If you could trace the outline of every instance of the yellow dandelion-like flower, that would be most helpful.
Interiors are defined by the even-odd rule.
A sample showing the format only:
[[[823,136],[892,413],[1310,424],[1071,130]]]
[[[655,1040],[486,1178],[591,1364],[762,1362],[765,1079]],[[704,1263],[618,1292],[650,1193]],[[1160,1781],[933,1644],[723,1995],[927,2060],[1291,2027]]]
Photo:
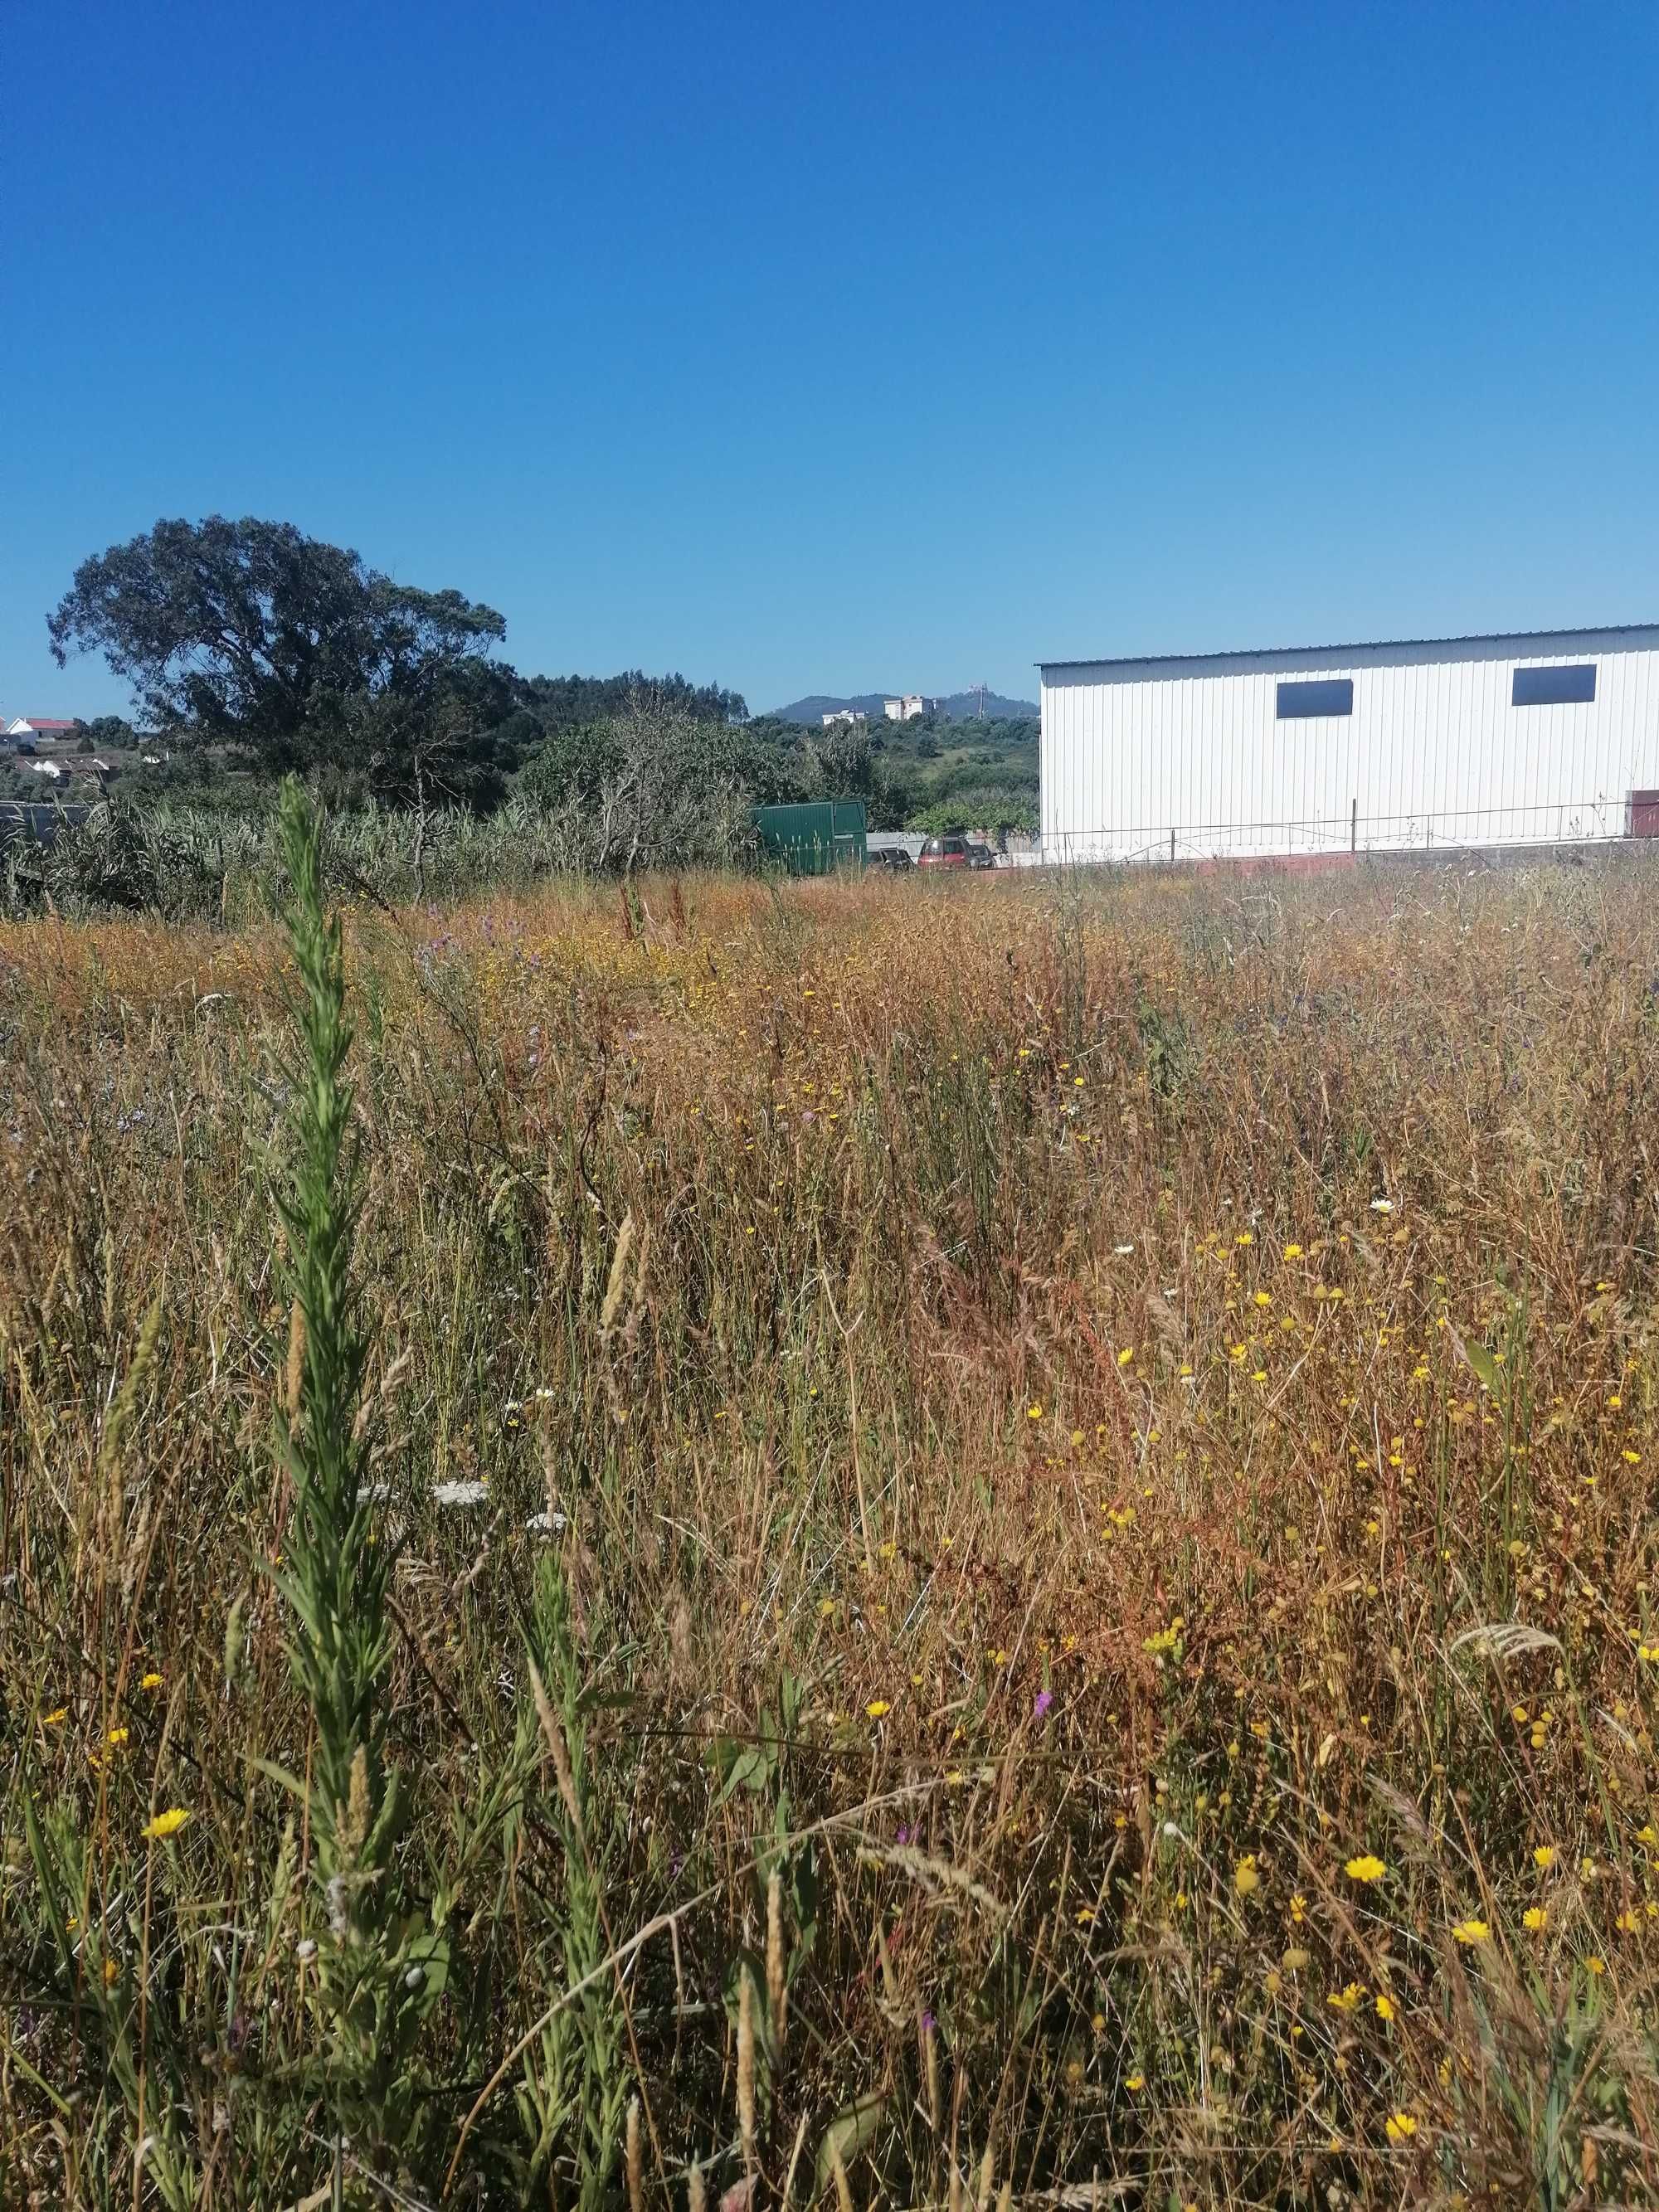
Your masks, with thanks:
[[[118,1726],[109,1730],[107,1734],[107,1741],[111,1746],[118,1748],[125,1747],[129,1740],[129,1729],[125,1726]]]
[[[1472,1917],[1455,1924],[1450,1931],[1455,1940],[1461,1945],[1469,1948],[1478,1947],[1489,1941],[1491,1930],[1487,1923],[1479,1917]]]
[[[1117,1353],[1117,1363],[1120,1367],[1125,1367],[1132,1362],[1134,1357],[1134,1348],[1131,1346],[1125,1346]]]
[[[60,1726],[69,1718],[69,1709],[66,1705],[56,1709],[42,1717],[44,1726]]]
[[[188,1822],[191,1816],[188,1809],[174,1806],[158,1813],[147,1824],[142,1832],[147,1840],[161,1840],[174,1835]]]
[[[1383,1878],[1388,1871],[1385,1863],[1373,1855],[1363,1854],[1347,1860],[1344,1869],[1350,1879],[1364,1883],[1374,1883]]]
[[[1300,1243],[1291,1243],[1285,1246],[1283,1255],[1284,1259],[1288,1261],[1302,1257],[1304,1249]]]
[[[1392,2021],[1396,2016],[1396,2008],[1391,1998],[1385,1994],[1379,1994],[1375,2000],[1375,2008],[1378,2016],[1386,2022]]]
[[[1242,1896],[1249,1895],[1259,1888],[1261,1878],[1257,1870],[1255,1855],[1250,1855],[1243,1859],[1236,1867],[1234,1879],[1235,1890]]]
[[[1600,1977],[1607,1972],[1605,1960],[1597,1954],[1591,1954],[1586,1960],[1587,1968],[1592,1975]]]
[[[1529,1933],[1540,1933],[1547,1924],[1548,1916],[1547,1909],[1540,1906],[1528,1907],[1522,1916],[1522,1925]]]
[[[878,1698],[867,1704],[865,1710],[868,1717],[877,1721],[886,1716],[891,1710],[889,1701]]]
[[[1145,2076],[1137,2071],[1127,2077],[1125,2086],[1130,2092],[1138,2094],[1145,2086]]]
[[[105,1958],[102,1967],[102,1978],[106,1988],[112,1986],[119,1977],[119,1966],[113,1958]]]
[[[1535,1866],[1541,1870],[1548,1870],[1553,1864],[1557,1856],[1556,1847],[1549,1844],[1543,1844],[1534,1848],[1532,1855]]]
[[[1351,2013],[1356,2010],[1364,1994],[1364,1985],[1357,1982],[1351,1982],[1341,1990],[1330,1993],[1327,1999],[1328,2006],[1346,2013]]]
[[[1034,1403],[1029,1406],[1027,1409],[1027,1418],[1034,1421],[1040,1420],[1042,1417],[1042,1408],[1041,1405]]]
[[[163,1686],[163,1675],[158,1671],[152,1670],[146,1673],[141,1679],[140,1688],[145,1692],[153,1692]]]
[[[1389,2117],[1385,2124],[1387,2136],[1391,2142],[1403,2143],[1413,2137],[1418,2130],[1418,2122],[1413,2115],[1403,2111],[1397,2111]]]

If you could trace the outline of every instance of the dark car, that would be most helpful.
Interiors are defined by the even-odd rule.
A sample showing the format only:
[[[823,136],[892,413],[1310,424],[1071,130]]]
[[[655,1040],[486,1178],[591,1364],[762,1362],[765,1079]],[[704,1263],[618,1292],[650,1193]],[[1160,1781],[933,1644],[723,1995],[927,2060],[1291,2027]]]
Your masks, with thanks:
[[[921,868],[976,869],[995,866],[994,856],[981,841],[969,838],[962,833],[948,833],[927,838],[917,863]]]
[[[901,846],[876,848],[867,853],[867,860],[870,866],[895,872],[911,869],[915,864],[908,848]]]

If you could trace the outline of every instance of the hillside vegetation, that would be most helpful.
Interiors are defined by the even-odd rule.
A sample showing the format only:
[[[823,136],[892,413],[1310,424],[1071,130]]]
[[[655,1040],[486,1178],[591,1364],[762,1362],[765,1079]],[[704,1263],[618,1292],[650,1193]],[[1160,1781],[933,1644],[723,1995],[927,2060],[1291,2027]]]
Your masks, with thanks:
[[[44,920],[0,927],[0,1688],[7,1745],[0,1881],[0,2203],[60,2206],[712,2204],[1292,2206],[1638,2203],[1659,2187],[1654,1571],[1659,921],[1647,866],[1355,873],[1346,883],[1116,876],[768,885],[707,874],[539,889],[432,911],[349,903],[335,951],[304,808],[290,797],[274,888],[289,926]]]

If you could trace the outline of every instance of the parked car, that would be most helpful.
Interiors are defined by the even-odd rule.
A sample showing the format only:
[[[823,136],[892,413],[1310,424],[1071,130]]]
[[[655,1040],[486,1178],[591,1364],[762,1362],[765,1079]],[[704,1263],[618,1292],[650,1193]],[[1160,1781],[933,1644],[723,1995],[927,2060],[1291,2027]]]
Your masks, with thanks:
[[[915,863],[908,848],[901,846],[877,848],[868,852],[867,860],[870,866],[884,869],[893,873],[913,868]]]
[[[949,833],[927,838],[916,865],[922,868],[975,869],[994,867],[995,859],[988,848],[981,842],[960,833]]]

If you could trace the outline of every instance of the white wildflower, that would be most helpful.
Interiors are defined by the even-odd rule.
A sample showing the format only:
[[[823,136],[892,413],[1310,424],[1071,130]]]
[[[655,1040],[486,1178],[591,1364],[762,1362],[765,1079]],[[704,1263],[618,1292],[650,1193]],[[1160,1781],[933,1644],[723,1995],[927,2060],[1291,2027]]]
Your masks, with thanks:
[[[1377,1198],[1370,1201],[1370,1210],[1375,1212],[1383,1214],[1391,1212],[1394,1209],[1393,1201],[1386,1198]]]
[[[562,1511],[552,1511],[545,1509],[528,1517],[526,1524],[526,1529],[532,1533],[549,1536],[563,1532],[568,1525],[568,1516]]]
[[[471,1507],[485,1502],[489,1494],[486,1484],[478,1480],[460,1480],[437,1484],[432,1489],[431,1497],[434,1503],[443,1509]]]

